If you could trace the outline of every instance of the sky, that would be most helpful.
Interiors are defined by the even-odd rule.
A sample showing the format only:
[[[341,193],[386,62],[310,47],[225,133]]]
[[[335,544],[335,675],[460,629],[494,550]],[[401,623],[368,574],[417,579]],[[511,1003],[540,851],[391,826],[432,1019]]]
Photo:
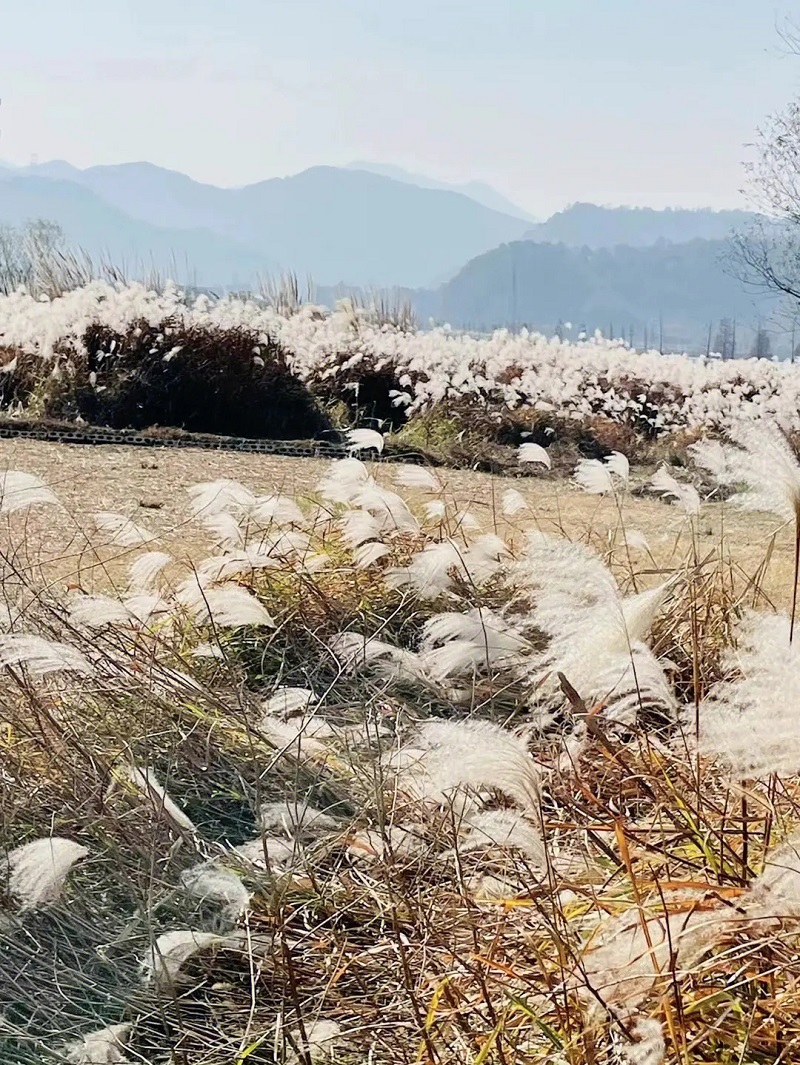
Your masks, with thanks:
[[[69,0],[0,1],[0,158],[18,164],[61,158],[79,166],[146,160],[215,184],[233,186],[293,173],[317,164],[345,165],[357,158],[401,166],[447,182],[486,181],[540,218],[575,201],[655,206],[743,206],[744,167],[758,126],[800,92],[800,57],[789,53],[778,31],[793,14],[792,4],[775,5],[769,0]]]

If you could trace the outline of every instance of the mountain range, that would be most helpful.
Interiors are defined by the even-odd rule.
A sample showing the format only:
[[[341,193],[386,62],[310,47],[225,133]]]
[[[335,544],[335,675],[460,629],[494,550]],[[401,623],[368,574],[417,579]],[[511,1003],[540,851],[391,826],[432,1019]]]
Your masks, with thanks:
[[[497,326],[525,324],[551,331],[560,319],[606,330],[611,322],[624,333],[662,330],[672,346],[703,347],[711,319],[736,318],[754,328],[770,308],[725,268],[725,241],[732,231],[746,229],[756,216],[743,211],[667,210],[575,204],[540,222],[488,185],[473,183],[454,186],[383,164],[363,162],[340,168],[323,166],[237,188],[220,188],[144,161],[80,169],[62,160],[20,168],[0,165],[0,224],[19,225],[37,217],[60,223],[70,244],[125,267],[134,275],[155,269],[181,283],[219,291],[255,287],[262,278],[287,270],[314,280],[319,298],[330,300],[351,290],[389,289],[406,294],[422,317],[482,330]]]

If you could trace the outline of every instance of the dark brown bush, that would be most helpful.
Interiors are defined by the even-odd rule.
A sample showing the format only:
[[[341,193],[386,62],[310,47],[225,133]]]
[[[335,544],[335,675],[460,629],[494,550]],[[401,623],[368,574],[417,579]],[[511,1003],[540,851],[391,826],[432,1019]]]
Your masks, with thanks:
[[[185,326],[181,321],[165,321],[153,326],[141,321],[132,323],[123,334],[98,323],[89,327],[84,336],[85,354],[75,367],[72,391],[74,412],[93,424],[138,429],[154,426],[172,426],[189,431],[258,438],[293,439],[310,438],[328,427],[327,421],[306,386],[292,374],[283,351],[276,342],[261,343],[257,334],[240,328]],[[63,415],[66,411],[50,409],[47,414]]]

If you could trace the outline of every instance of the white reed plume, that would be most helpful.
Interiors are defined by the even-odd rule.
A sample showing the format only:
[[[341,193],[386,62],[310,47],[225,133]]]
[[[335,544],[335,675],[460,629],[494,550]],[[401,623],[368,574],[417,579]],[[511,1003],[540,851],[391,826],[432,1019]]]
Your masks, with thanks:
[[[433,616],[423,627],[421,662],[426,673],[437,682],[453,674],[482,668],[520,665],[531,649],[529,642],[510,624],[492,611],[474,608],[462,614],[449,613]]]
[[[628,1029],[633,1037],[633,1041],[623,1041],[621,1036],[617,1041],[620,1058],[620,1065],[663,1065],[666,1061],[666,1044],[661,1023],[655,1018],[648,1018],[639,1016],[627,1025]]]
[[[501,500],[501,505],[502,513],[508,517],[512,517],[528,509],[529,505],[522,493],[515,489],[509,488],[502,493]]]
[[[319,837],[327,833],[336,831],[341,827],[338,820],[324,811],[299,800],[282,800],[284,801],[263,804],[259,809],[259,822],[263,832],[279,832],[288,838],[297,838],[306,839]]]
[[[800,649],[790,640],[791,620],[784,615],[751,613],[744,618],[737,635],[737,647],[726,654],[723,665],[731,677],[714,686],[701,704],[699,742],[703,753],[721,758],[739,778],[766,776],[773,773],[791,775],[800,772],[800,714],[796,711],[800,703]]]
[[[37,505],[61,505],[55,493],[38,477],[21,471],[8,470],[0,473],[0,514],[10,514]]]
[[[107,625],[145,625],[158,616],[169,612],[169,605],[157,595],[138,594],[119,600],[103,595],[79,595],[73,598],[69,605],[69,617],[73,624],[90,628],[101,628]]]
[[[445,517],[447,510],[444,500],[432,500],[424,503],[424,511],[428,520],[439,520]]]
[[[362,428],[350,430],[346,434],[346,438],[349,450],[353,452],[370,449],[376,450],[379,453],[383,451],[385,442],[384,435],[374,430]]]
[[[674,500],[688,516],[698,516],[701,509],[701,499],[699,493],[693,485],[680,483],[669,473],[666,465],[662,465],[650,481],[650,489]]]
[[[388,545],[378,542],[368,542],[363,544],[354,551],[353,556],[354,567],[359,570],[364,570],[369,568],[392,552]]]
[[[234,873],[212,862],[196,866],[186,870],[180,876],[181,886],[188,894],[202,902],[208,902],[220,906],[224,914],[234,922],[250,908],[250,894],[240,879]]]
[[[159,817],[163,816],[172,823],[175,828],[192,835],[196,830],[192,821],[174,802],[151,769],[131,765],[122,771],[124,775],[142,794]]]
[[[51,837],[34,840],[10,851],[5,862],[0,865],[0,872],[4,870],[8,878],[8,890],[11,897],[23,912],[54,903],[60,898],[68,875],[75,864],[87,856],[89,852],[87,848],[71,840],[58,837]]]
[[[197,567],[197,573],[203,578],[213,582],[220,582],[241,576],[248,576],[261,570],[277,568],[279,564],[270,551],[265,550],[254,544],[245,547],[238,551],[210,557],[202,561]]]
[[[434,493],[442,492],[444,487],[439,479],[431,470],[421,466],[414,466],[410,465],[401,467],[395,475],[395,482],[398,486],[413,489]]]
[[[259,871],[269,869],[274,873],[286,873],[304,861],[305,853],[302,844],[298,840],[269,836],[265,834],[235,847],[232,852],[234,857]]]
[[[216,627],[229,628],[249,626],[275,627],[275,623],[270,614],[257,598],[245,589],[237,586],[218,587],[205,583],[201,575],[195,574],[181,585],[176,593],[176,599],[191,612],[197,621],[202,624],[212,622]]]
[[[416,553],[407,567],[391,569],[386,572],[385,578],[390,587],[399,588],[409,587],[420,599],[436,599],[452,586],[453,578],[451,571],[455,569],[463,569],[462,564],[463,553],[456,544],[450,541],[439,543],[429,544],[421,551]]]
[[[770,512],[785,520],[796,522],[800,513],[800,466],[792,448],[784,435],[773,423],[740,423],[731,430],[731,438],[739,446],[728,450],[729,480],[744,485],[744,489],[733,497],[733,502],[746,509]]]
[[[260,730],[272,745],[279,750],[301,760],[323,756],[331,752],[331,742],[337,737],[334,728],[325,720],[312,714],[300,717],[294,717],[286,721],[270,716],[265,716],[261,721]]]
[[[329,640],[329,648],[346,672],[356,672],[363,667],[391,679],[420,679],[424,677],[424,669],[419,655],[375,638],[367,638],[360,634],[348,631],[337,634]]]
[[[313,1065],[334,1060],[341,1054],[342,1030],[337,1022],[328,1020],[315,1020],[304,1023],[303,1028],[305,1035],[298,1029],[292,1033],[290,1042],[294,1043],[298,1049],[296,1050],[289,1046],[285,1055],[285,1065],[304,1065],[308,1060]]]
[[[348,504],[359,491],[368,485],[375,483],[363,462],[355,458],[351,457],[333,462],[328,475],[318,484],[318,490],[321,498],[331,503],[337,503]]]
[[[506,851],[516,851],[525,857],[532,866],[542,869],[547,867],[546,851],[539,827],[518,812],[505,810],[481,810],[468,813],[460,826],[460,836],[458,842],[458,850],[463,853],[479,851],[487,854],[497,850]]]
[[[120,1023],[92,1032],[80,1039],[69,1043],[62,1050],[60,1058],[71,1065],[132,1065],[132,1059],[126,1056],[126,1046],[133,1027],[132,1023]]]
[[[456,721],[430,720],[422,725],[408,743],[386,758],[386,769],[396,776],[398,788],[417,800],[445,805],[461,790],[493,788],[511,799],[524,809],[539,810],[540,774],[523,741],[499,726],[487,721]]]
[[[98,532],[108,537],[108,544],[124,547],[135,547],[150,543],[158,539],[155,533],[122,514],[110,512],[100,512],[93,515],[94,525]]]
[[[340,531],[344,542],[351,548],[355,548],[370,540],[378,538],[383,530],[383,523],[366,510],[351,510],[343,514],[336,524]]]
[[[641,550],[649,553],[650,549],[649,544],[643,532],[636,529],[625,529],[623,532],[624,541],[628,548],[635,550]]]
[[[262,524],[272,524],[277,526],[302,525],[305,521],[305,516],[295,500],[282,495],[258,496],[249,513],[254,520]]]
[[[729,465],[733,449],[722,444],[718,441],[704,439],[689,445],[688,450],[697,466],[712,474],[719,484],[731,484],[735,476]]]
[[[207,518],[213,515],[228,512],[234,514],[240,514],[257,506],[257,498],[253,492],[237,481],[222,479],[214,481],[195,484],[188,489],[191,509],[195,517]]]
[[[92,666],[83,654],[73,647],[60,642],[49,641],[41,637],[9,633],[0,636],[0,668],[23,665],[33,674],[43,676],[53,672],[72,672],[84,675],[90,675],[94,672]]]
[[[426,849],[424,826],[418,825],[387,825],[382,831],[376,828],[368,828],[360,829],[353,833],[348,840],[347,854],[350,859],[357,862],[373,862],[387,859],[390,855],[399,859],[409,859],[422,854]]]
[[[189,653],[192,658],[225,660],[225,653],[218,645],[209,643],[200,643]]]
[[[227,551],[237,551],[244,547],[247,538],[246,531],[239,518],[234,514],[230,514],[225,511],[214,512],[207,514],[201,514],[200,519],[213,538],[214,543]]]
[[[134,593],[150,593],[156,589],[160,577],[166,567],[172,560],[171,556],[165,552],[151,551],[143,554],[130,565],[128,587]]]
[[[214,947],[234,945],[232,938],[207,932],[188,930],[175,930],[163,934],[158,937],[141,964],[145,979],[152,982],[158,987],[167,988],[176,982],[184,965],[193,957]]]
[[[790,920],[795,923],[800,917],[800,834],[796,830],[787,840],[768,854],[763,871],[752,883],[748,892],[739,899],[739,906],[750,920],[771,923]]]
[[[550,469],[552,465],[551,459],[547,451],[541,446],[535,443],[529,442],[520,445],[518,449],[518,461],[521,463],[536,463],[541,464]]]
[[[697,909],[644,919],[636,907],[618,917],[604,917],[585,949],[575,976],[585,1005],[592,1012],[596,1012],[600,1002],[613,1009],[638,1010],[658,979],[686,973],[717,943],[730,927],[729,910],[704,911]]]
[[[590,459],[583,460],[575,470],[574,478],[579,487],[588,493],[601,495],[615,492],[618,486],[624,489],[627,485],[629,474],[629,464],[627,459],[621,452],[614,452],[603,461]]]
[[[93,628],[97,628],[115,624],[129,624],[132,620],[129,612],[121,601],[105,595],[76,595],[69,604],[69,614],[70,622],[75,625]]]
[[[275,690],[273,694],[262,703],[261,708],[263,716],[286,718],[305,711],[318,701],[314,692],[309,689],[294,687],[282,687]]]
[[[419,524],[406,503],[399,495],[375,484],[368,484],[352,495],[352,504],[369,512],[381,525],[382,530],[392,529],[401,532],[416,532],[419,528]]]

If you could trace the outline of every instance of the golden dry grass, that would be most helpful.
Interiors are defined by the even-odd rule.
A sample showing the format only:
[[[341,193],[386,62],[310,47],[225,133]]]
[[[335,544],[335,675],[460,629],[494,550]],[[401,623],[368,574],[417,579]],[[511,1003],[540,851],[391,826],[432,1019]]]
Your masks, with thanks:
[[[0,469],[21,469],[41,477],[54,488],[67,509],[57,520],[49,511],[30,515],[27,530],[31,558],[49,558],[48,571],[52,577],[69,581],[79,570],[84,587],[108,581],[108,560],[93,574],[93,556],[87,555],[85,531],[94,512],[106,510],[121,512],[154,530],[177,558],[191,558],[197,545],[186,523],[186,488],[195,483],[223,478],[239,480],[253,488],[295,496],[309,495],[331,463],[325,460],[177,449],[63,445],[21,440],[0,442]],[[498,524],[513,540],[515,525],[502,519],[500,496],[509,485],[521,491],[531,510],[522,516],[519,524],[579,540],[591,538],[597,547],[620,526],[620,516],[613,502],[583,493],[564,480],[538,475],[514,479],[464,471],[443,470],[439,473],[458,509],[467,509],[488,529]],[[721,542],[744,583],[770,558],[762,587],[776,606],[787,607],[791,595],[793,534],[770,515],[740,512],[722,503],[706,504],[699,527],[699,554],[719,549]],[[684,560],[690,548],[690,532],[680,510],[655,498],[631,497],[624,505],[625,527],[640,531],[648,541],[656,568],[673,569]],[[379,483],[390,485],[398,467],[386,464],[375,469]]]

